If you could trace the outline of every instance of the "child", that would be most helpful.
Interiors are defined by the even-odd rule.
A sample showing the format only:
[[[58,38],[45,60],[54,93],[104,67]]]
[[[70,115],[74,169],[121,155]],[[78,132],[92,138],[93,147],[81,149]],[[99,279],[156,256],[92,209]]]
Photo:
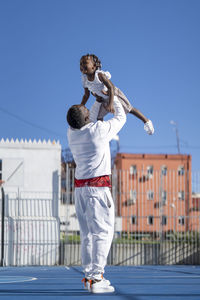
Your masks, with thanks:
[[[111,75],[110,73],[101,70],[101,62],[98,57],[93,54],[87,54],[82,56],[80,60],[80,70],[82,73],[82,82],[85,92],[81,104],[85,105],[90,95],[90,91],[95,97],[99,97],[103,98],[103,102],[99,111],[98,119],[103,121],[103,117],[109,112],[114,112],[113,104],[114,96],[117,96],[123,107],[126,114],[131,113],[144,122],[144,127],[145,131],[149,134],[154,134],[154,128],[152,122],[148,119],[138,110],[131,105],[129,101],[126,97],[121,90],[114,86],[112,82],[110,81]]]

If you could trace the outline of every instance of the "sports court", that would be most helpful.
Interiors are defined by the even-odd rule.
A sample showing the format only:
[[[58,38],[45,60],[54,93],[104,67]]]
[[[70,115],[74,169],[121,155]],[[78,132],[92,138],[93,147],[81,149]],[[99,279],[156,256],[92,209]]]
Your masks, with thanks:
[[[108,266],[106,269],[106,276],[116,288],[115,293],[107,294],[92,294],[84,290],[81,281],[83,277],[80,267],[63,267],[11,267],[1,268],[0,279],[0,295],[1,299],[49,299],[53,300],[64,299],[102,299],[122,299],[145,300],[156,300],[160,299],[167,300],[179,300],[200,299],[200,266]]]

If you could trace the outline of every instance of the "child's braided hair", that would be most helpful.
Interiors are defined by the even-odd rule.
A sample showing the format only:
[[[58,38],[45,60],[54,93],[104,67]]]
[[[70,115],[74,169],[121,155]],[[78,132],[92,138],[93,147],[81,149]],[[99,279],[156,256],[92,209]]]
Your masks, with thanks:
[[[92,58],[92,59],[95,64],[97,70],[100,70],[102,65],[101,66],[101,62],[100,60],[96,55],[92,54],[85,54],[87,55],[83,55],[80,60],[80,66],[82,66],[82,64],[85,59]]]

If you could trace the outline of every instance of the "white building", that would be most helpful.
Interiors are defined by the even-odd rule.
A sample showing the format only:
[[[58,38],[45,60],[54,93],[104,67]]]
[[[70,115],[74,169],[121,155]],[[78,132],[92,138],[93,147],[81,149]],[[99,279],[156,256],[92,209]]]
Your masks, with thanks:
[[[41,141],[12,140],[11,141],[2,139],[0,142],[0,155],[1,167],[0,171],[1,175],[1,179],[5,181],[4,187],[8,191],[25,191],[56,192],[57,194],[60,187],[60,182],[61,146],[59,142]]]
[[[52,141],[3,140],[0,141],[0,180],[4,181],[3,187],[5,192],[5,226],[4,230],[5,234],[4,247],[5,256],[4,263],[7,265],[53,265],[58,263],[59,241],[59,229],[60,225],[58,211],[60,187],[61,159],[61,146],[59,142]]]

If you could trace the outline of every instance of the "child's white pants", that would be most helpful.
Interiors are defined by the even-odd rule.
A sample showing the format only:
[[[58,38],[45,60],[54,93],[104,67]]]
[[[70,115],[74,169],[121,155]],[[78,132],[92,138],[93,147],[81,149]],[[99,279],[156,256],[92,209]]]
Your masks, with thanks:
[[[101,274],[104,273],[104,268],[107,262],[107,258],[111,245],[113,237],[114,227],[114,205],[112,197],[110,191],[109,187],[92,187],[86,186],[84,187],[75,188],[75,200],[76,212],[78,219],[80,227],[81,241],[81,253],[82,263],[84,270],[86,278],[101,279]]]

